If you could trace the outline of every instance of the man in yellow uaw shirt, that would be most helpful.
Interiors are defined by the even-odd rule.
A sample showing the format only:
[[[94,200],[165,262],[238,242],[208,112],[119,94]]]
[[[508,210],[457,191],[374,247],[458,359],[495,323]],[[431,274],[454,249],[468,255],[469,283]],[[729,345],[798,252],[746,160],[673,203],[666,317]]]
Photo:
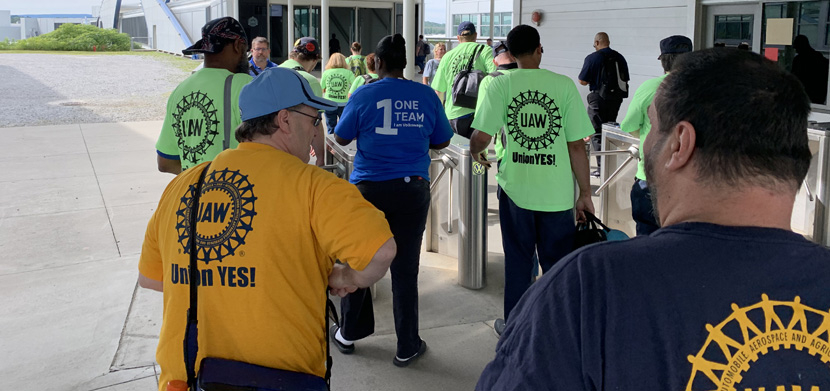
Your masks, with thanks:
[[[307,81],[293,69],[269,68],[242,89],[240,100],[243,124],[235,131],[240,147],[220,153],[207,168],[198,209],[196,237],[199,274],[198,287],[199,351],[196,368],[203,357],[217,357],[324,377],[326,372],[326,348],[325,331],[326,287],[340,296],[369,286],[385,274],[397,250],[384,215],[364,199],[354,186],[319,168],[307,164],[312,137],[318,137],[319,111],[333,108],[336,104],[315,95]],[[186,380],[183,344],[189,300],[188,272],[189,258],[189,208],[192,203],[191,191],[207,163],[183,172],[168,185],[148,226],[139,264],[139,282],[142,287],[163,291],[164,315],[156,358],[161,368],[159,390],[164,391],[169,380]]]

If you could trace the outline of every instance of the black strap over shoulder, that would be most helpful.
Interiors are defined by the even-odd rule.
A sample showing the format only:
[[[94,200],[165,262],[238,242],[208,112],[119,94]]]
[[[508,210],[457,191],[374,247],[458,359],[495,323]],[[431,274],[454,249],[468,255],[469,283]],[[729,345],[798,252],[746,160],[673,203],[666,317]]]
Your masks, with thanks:
[[[199,275],[197,265],[197,258],[198,254],[196,225],[202,186],[207,172],[211,163],[208,163],[201,173],[192,193],[189,220],[189,227],[188,231],[189,239],[189,298],[190,304],[187,314],[187,323],[184,342],[184,356],[187,375],[187,381],[191,388],[195,390],[196,380],[195,364],[198,353],[198,321],[197,317],[198,307],[198,295]]]
[[[224,124],[224,131],[223,150],[229,149],[230,145],[231,122],[232,114],[232,104],[231,95],[232,83],[234,75],[233,73],[226,78],[224,88],[224,116],[223,120]]]
[[[294,67],[291,69],[298,71],[305,71],[305,70],[301,65],[300,67],[299,65]]]
[[[479,44],[477,49],[475,50],[468,63],[465,69],[465,70],[469,71],[473,69],[474,63],[476,59],[477,59],[484,48],[484,45]]]

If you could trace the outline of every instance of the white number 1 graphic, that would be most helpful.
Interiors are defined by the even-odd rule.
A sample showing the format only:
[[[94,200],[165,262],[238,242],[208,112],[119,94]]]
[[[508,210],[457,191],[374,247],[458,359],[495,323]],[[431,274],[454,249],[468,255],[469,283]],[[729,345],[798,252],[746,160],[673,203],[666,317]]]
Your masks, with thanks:
[[[377,134],[384,135],[398,135],[398,128],[392,128],[392,103],[391,99],[386,99],[381,101],[377,102],[377,109],[383,109],[383,126],[375,128]]]

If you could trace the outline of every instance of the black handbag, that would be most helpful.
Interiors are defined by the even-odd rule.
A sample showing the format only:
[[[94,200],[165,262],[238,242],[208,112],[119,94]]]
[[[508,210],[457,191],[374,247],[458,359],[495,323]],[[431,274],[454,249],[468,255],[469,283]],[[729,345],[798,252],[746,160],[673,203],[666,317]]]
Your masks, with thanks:
[[[604,224],[595,216],[589,212],[585,211],[586,221],[578,223],[574,241],[574,250],[592,244],[607,241],[608,239],[608,234],[612,230]]]
[[[451,95],[453,105],[471,109],[475,109],[476,107],[480,84],[482,80],[487,74],[486,72],[473,69],[475,61],[483,50],[485,45],[480,45],[473,53],[466,67],[455,76],[452,86]]]
[[[184,341],[184,357],[190,391],[319,391],[330,390],[330,381],[332,362],[329,343],[329,315],[333,315],[334,322],[339,323],[334,305],[326,293],[326,325],[325,329],[327,364],[325,378],[309,374],[261,366],[244,362],[212,357],[206,357],[202,359],[198,373],[195,370],[195,364],[198,353],[198,321],[197,317],[198,299],[198,283],[190,283],[190,307],[187,312],[187,323]],[[189,229],[190,241],[189,245],[190,259],[189,282],[198,281],[196,231],[197,213],[202,185],[210,164],[209,162],[202,172],[194,189],[189,219],[190,225]]]

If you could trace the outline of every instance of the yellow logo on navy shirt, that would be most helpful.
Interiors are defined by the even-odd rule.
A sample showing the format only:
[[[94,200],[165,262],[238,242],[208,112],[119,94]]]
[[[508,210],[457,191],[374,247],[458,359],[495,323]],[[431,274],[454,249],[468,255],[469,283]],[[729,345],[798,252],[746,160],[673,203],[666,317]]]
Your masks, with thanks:
[[[246,236],[253,230],[252,223],[256,215],[255,206],[256,198],[253,191],[254,185],[248,181],[248,177],[237,171],[222,169],[207,174],[202,188],[199,207],[197,211],[197,259],[207,264],[213,261],[222,262],[225,257],[232,256],[244,245]],[[176,228],[185,254],[190,254],[190,222],[195,184],[191,186],[181,198],[177,216]]]
[[[764,293],[761,302],[744,308],[732,303],[733,314],[717,325],[706,324],[709,335],[703,346],[697,354],[688,356],[688,360],[692,365],[692,374],[685,390],[752,391],[796,391],[820,391],[819,386],[807,384],[771,384],[764,387],[752,388],[740,385],[744,378],[751,370],[752,365],[767,355],[774,355],[782,351],[796,350],[816,357],[827,370],[830,377],[830,313],[812,308],[802,303],[797,295],[793,301],[773,301]],[[781,374],[788,379],[801,379],[801,374]]]

